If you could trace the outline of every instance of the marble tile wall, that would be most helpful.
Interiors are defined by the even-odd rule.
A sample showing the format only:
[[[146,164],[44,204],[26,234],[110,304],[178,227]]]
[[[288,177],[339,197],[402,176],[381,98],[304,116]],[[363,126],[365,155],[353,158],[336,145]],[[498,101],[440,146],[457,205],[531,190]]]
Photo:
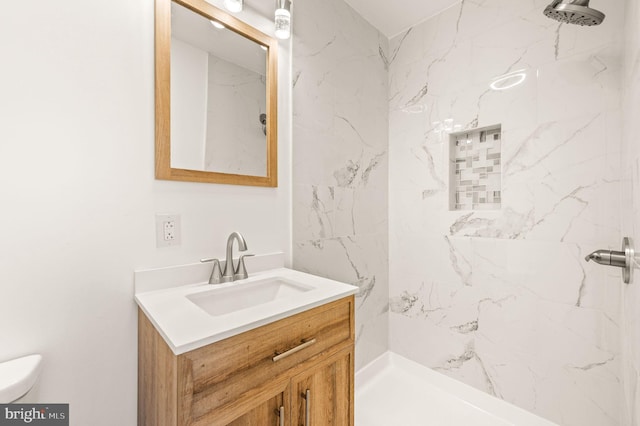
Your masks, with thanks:
[[[342,0],[298,1],[294,9],[293,65],[293,268],[357,285],[361,289],[356,296],[356,369],[388,350],[388,138],[387,71],[383,53],[388,41]]]
[[[548,0],[466,0],[389,41],[389,217],[390,347],[394,351],[565,426],[621,425],[620,271],[583,261],[586,254],[598,248],[618,248],[621,240],[620,221],[621,51],[624,9],[603,0],[593,5],[608,14],[600,27],[583,27],[561,24],[542,16]],[[448,146],[433,124],[448,120],[464,130],[502,123],[502,186],[500,210],[449,211]],[[494,77],[516,71],[526,72],[524,83],[509,90],[493,91],[488,86]],[[636,359],[628,365],[640,366]]]
[[[632,238],[636,245],[640,243],[640,145],[637,140],[637,136],[640,131],[640,123],[638,119],[640,112],[640,31],[638,24],[640,20],[640,3],[636,1],[626,1],[626,8],[624,64],[622,76],[623,98],[623,126],[621,167],[623,179],[622,192],[622,234]],[[631,285],[623,286],[622,303],[622,372],[625,407],[621,424],[631,426],[640,424],[640,307],[640,274],[636,263],[635,278]]]

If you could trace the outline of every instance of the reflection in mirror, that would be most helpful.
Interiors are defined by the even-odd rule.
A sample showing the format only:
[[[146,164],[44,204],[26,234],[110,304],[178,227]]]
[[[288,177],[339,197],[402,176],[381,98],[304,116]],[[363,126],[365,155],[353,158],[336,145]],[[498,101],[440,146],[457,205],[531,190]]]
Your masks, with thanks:
[[[277,187],[277,41],[203,0],[156,0],[156,177],[161,179]]]
[[[221,25],[189,10],[172,2],[171,13],[171,167],[178,168],[257,176],[266,176],[267,170],[266,151],[266,126],[264,133],[261,117],[264,113],[266,123],[266,71],[267,59],[266,50],[260,45],[227,29]]]

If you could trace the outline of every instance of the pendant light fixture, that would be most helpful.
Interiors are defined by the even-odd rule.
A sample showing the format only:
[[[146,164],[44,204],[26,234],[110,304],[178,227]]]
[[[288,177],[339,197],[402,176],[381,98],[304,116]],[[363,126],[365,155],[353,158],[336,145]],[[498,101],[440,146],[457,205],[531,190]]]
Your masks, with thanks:
[[[291,0],[276,0],[275,21],[275,34],[276,38],[285,40],[290,38],[291,34]]]
[[[224,0],[224,4],[225,8],[231,12],[238,13],[236,12],[241,12],[243,9],[243,0]]]

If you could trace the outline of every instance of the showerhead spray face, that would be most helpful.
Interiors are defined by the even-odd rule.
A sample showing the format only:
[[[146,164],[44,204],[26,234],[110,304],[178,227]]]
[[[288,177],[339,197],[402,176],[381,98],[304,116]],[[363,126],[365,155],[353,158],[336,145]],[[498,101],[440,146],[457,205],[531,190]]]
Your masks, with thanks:
[[[605,14],[589,7],[589,0],[554,0],[550,5],[545,8],[544,13],[547,17],[563,23],[592,26],[601,24],[605,17]]]

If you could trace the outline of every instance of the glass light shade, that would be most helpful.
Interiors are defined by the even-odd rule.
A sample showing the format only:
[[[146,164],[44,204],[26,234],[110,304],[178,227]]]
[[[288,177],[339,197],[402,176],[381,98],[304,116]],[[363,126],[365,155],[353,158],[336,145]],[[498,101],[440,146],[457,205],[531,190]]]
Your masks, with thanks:
[[[225,8],[231,12],[241,12],[243,9],[243,0],[224,0],[224,4]]]
[[[275,10],[275,36],[279,39],[289,39],[291,34],[291,15],[288,9],[280,8]]]

